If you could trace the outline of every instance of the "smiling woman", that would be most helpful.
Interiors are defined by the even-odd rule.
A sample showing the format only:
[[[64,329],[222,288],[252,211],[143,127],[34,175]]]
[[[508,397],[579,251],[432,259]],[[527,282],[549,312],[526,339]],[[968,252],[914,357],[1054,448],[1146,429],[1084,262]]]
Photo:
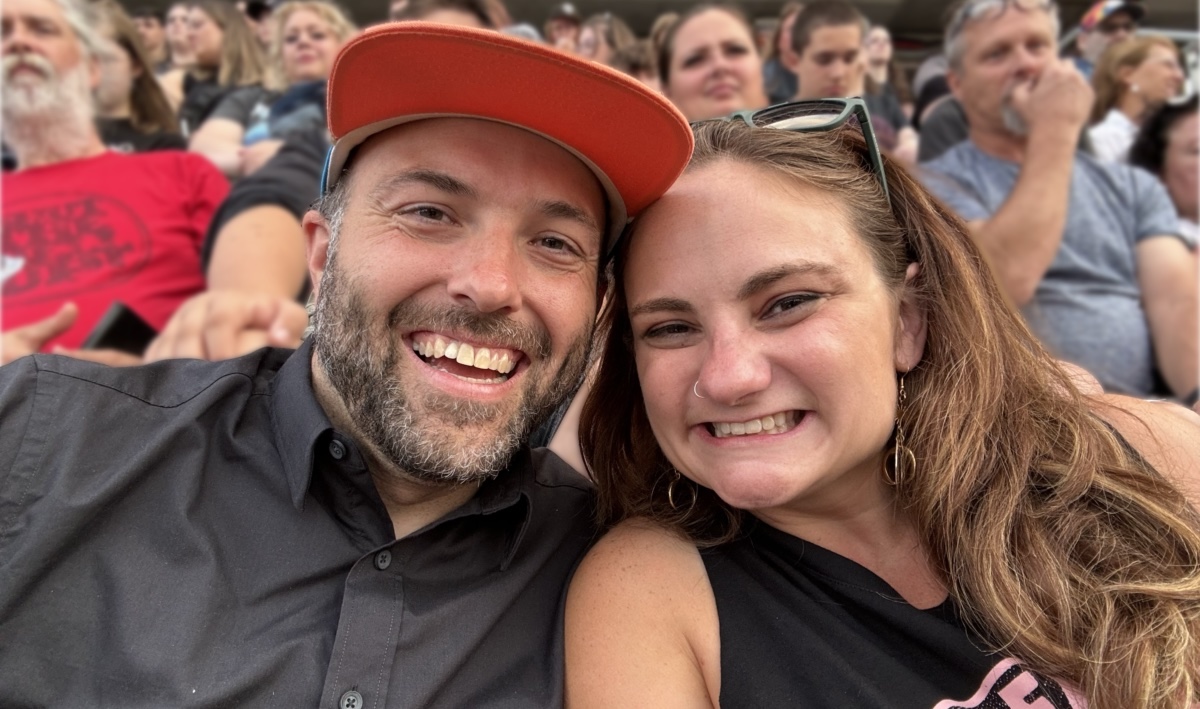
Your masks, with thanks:
[[[570,588],[567,622],[568,704],[573,707],[657,706],[1019,707],[1032,694],[1047,708],[1189,707],[1200,685],[1200,478],[1200,439],[1190,412],[1126,400],[1134,415],[1080,395],[1070,376],[1040,347],[996,286],[964,226],[891,161],[885,161],[887,192],[875,174],[876,150],[855,128],[805,134],[712,120],[698,125],[692,164],[675,186],[636,221],[615,259],[616,288],[600,327],[612,330],[580,427],[585,459],[596,481],[603,521],[620,523],[584,560]]]

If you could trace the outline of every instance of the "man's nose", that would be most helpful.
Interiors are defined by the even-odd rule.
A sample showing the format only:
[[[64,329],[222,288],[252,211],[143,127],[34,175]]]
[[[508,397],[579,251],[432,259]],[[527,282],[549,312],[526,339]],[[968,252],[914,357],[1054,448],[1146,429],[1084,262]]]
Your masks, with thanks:
[[[459,304],[468,305],[483,313],[514,313],[521,309],[522,303],[520,284],[521,261],[515,241],[511,235],[493,235],[489,238],[479,239],[481,243],[457,257],[447,284],[450,296]]]
[[[1037,74],[1043,66],[1044,60],[1035,54],[1023,47],[1018,47],[1014,53],[1016,67],[1015,72],[1019,80],[1025,80],[1030,78]]]

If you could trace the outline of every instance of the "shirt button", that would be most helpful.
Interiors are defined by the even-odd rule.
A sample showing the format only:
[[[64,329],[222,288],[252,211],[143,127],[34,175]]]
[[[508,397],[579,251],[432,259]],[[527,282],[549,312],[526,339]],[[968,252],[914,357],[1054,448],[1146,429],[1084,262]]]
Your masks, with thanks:
[[[390,566],[391,560],[391,553],[387,550],[383,550],[378,552],[374,560],[374,564],[378,570],[385,570]]]
[[[363,700],[361,694],[356,691],[351,690],[343,694],[340,700],[339,705],[340,709],[362,709],[363,705]]]
[[[331,441],[329,448],[329,452],[334,459],[339,461],[345,458],[346,454],[346,448],[341,442],[335,439]]]

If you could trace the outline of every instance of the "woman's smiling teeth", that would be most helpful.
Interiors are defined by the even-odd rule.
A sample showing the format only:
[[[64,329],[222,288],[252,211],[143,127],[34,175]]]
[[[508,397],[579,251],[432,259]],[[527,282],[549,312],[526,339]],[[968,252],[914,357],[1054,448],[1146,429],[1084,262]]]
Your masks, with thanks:
[[[479,370],[478,375],[491,370],[501,376],[485,379],[475,376],[463,376],[459,373],[462,369],[454,370],[443,367],[447,371],[463,379],[479,382],[488,382],[499,383],[507,380],[509,375],[515,368],[521,356],[519,352],[497,348],[477,347],[470,344],[430,334],[413,337],[412,349],[432,365],[444,365],[452,361],[460,365]],[[464,374],[474,374],[468,370]]]
[[[709,432],[717,438],[763,434],[776,435],[787,432],[796,426],[802,415],[798,410],[791,410],[741,422],[714,422],[706,424]]]

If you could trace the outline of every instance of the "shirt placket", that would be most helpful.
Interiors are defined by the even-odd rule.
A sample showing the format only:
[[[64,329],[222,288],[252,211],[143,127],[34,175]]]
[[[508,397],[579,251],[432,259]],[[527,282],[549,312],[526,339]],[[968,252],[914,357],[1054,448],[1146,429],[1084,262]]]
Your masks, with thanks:
[[[405,598],[404,561],[394,549],[395,544],[389,544],[359,559],[348,576],[332,655],[325,682],[320,706],[324,709],[376,709],[386,706],[397,642],[403,629]]]

